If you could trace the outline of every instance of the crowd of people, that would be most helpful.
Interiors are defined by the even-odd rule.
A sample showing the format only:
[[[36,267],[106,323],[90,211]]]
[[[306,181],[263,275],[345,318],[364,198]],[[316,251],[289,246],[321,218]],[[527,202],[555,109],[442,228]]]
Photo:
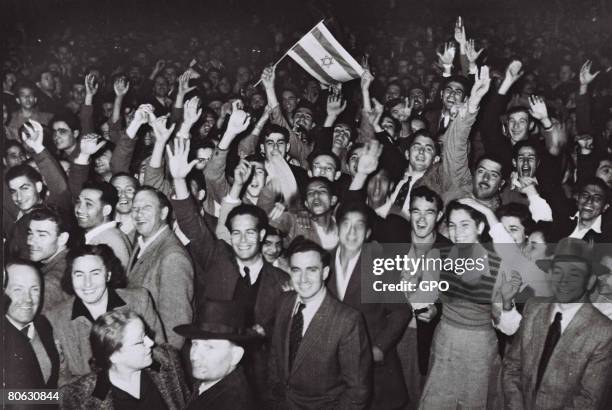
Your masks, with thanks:
[[[566,12],[497,20],[495,15],[412,18],[400,25],[391,15],[403,6],[387,3],[384,23],[361,28],[333,16],[324,21],[364,68],[361,78],[342,84],[321,84],[288,57],[271,66],[303,33],[277,19],[228,17],[199,29],[169,22],[167,36],[155,28],[102,30],[99,37],[76,26],[39,40],[21,24],[11,33],[2,67],[3,148],[3,271],[3,389],[60,389],[59,407],[69,409],[499,409],[603,409],[612,406],[612,103],[612,55],[607,11],[602,4],[580,10],[559,0]],[[365,257],[386,244],[401,244],[409,258],[485,260],[479,269],[423,269],[391,276],[407,283],[446,281],[448,291],[404,291],[400,303],[365,303],[364,278],[373,275]]]

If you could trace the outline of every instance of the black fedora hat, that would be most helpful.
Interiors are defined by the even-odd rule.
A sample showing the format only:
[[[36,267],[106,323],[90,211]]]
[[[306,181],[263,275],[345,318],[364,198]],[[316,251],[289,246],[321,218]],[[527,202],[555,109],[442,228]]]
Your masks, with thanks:
[[[552,263],[556,260],[558,261],[577,260],[585,262],[591,269],[591,274],[598,276],[606,274],[610,272],[608,268],[601,264],[598,259],[601,255],[596,252],[595,245],[580,239],[567,237],[560,240],[557,244],[552,259],[540,259],[536,261],[537,266],[545,272],[549,271],[552,266]]]
[[[197,312],[196,319],[193,324],[186,324],[175,327],[174,330],[177,334],[189,339],[218,339],[227,340],[238,343],[245,343],[263,341],[264,337],[252,329],[247,327],[246,328],[244,307],[235,301],[222,301],[207,299],[200,306]]]

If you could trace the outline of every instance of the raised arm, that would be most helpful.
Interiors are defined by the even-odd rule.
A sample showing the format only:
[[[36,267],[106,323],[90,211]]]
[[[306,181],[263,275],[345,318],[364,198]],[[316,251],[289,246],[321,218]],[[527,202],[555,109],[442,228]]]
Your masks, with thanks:
[[[99,85],[95,76],[91,74],[87,74],[85,78],[85,88],[86,92],[84,104],[79,111],[79,117],[81,125],[81,134],[87,134],[95,132],[93,121],[93,99],[98,91]]]
[[[154,131],[155,141],[153,151],[149,163],[145,166],[144,180],[144,184],[158,189],[166,195],[170,196],[172,192],[172,185],[167,179],[163,165],[163,154],[167,143],[175,127],[175,123],[167,127],[167,122],[168,116],[163,116],[149,121]],[[151,119],[152,114],[148,117]]]
[[[121,111],[124,99],[129,90],[129,82],[123,77],[119,77],[114,82],[113,86],[115,97],[113,104],[113,110],[111,119],[111,123],[118,123],[121,119],[122,112]],[[112,141],[115,143],[118,141]]]
[[[567,142],[567,134],[563,126],[557,121],[554,122],[549,118],[546,105],[544,100],[542,97],[534,96],[529,96],[530,112],[531,116],[540,122],[542,128],[542,132],[547,150],[553,156],[557,156],[561,154]]]
[[[74,202],[78,196],[83,185],[87,180],[89,176],[91,157],[93,155],[106,144],[106,141],[102,139],[96,134],[82,135],[79,141],[79,155],[74,159],[70,170],[68,182],[73,200]]]
[[[119,121],[111,123],[110,128],[119,135],[110,163],[111,170],[113,174],[121,172],[129,172],[129,166],[132,160],[133,153],[137,142],[136,136],[138,131],[143,124],[147,123],[148,119],[148,113],[153,111],[152,105],[141,105],[135,112],[126,130],[122,129]]]
[[[581,68],[579,79],[580,83],[579,92],[576,99],[576,126],[578,134],[589,133],[592,131],[590,99],[588,92],[588,86],[597,76],[600,72],[591,73],[591,68],[592,62],[588,59]]]

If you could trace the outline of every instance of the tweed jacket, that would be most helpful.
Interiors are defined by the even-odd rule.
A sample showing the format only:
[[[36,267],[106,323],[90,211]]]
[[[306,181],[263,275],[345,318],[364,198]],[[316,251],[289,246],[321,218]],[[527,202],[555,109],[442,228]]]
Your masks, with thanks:
[[[523,318],[513,343],[504,360],[503,381],[505,401],[505,409],[558,409],[562,408],[583,409],[599,409],[610,383],[612,364],[612,322],[589,303],[583,305],[563,332],[551,356],[541,382],[539,390],[535,391],[538,368],[550,324],[554,305],[550,299],[532,298],[527,303],[523,312]]]
[[[396,347],[404,332],[411,318],[411,311],[407,305],[401,304],[361,303],[361,255],[352,273],[342,302],[359,311],[363,316],[371,345],[380,348],[384,354],[383,362],[374,364],[374,391],[371,408],[394,408],[404,405],[408,399]],[[328,288],[334,296],[338,298],[337,275],[335,264],[337,250],[332,253],[330,274],[327,281]]]
[[[289,367],[289,337],[293,313],[297,297],[294,293],[286,294],[279,309],[272,340],[270,359],[270,396],[271,407],[281,409],[300,408],[323,409],[362,409],[366,406],[371,390],[372,356],[364,322],[359,312],[340,302],[328,291],[304,334],[291,369]]]
[[[192,264],[189,255],[171,230],[167,227],[144,251],[139,257],[140,245],[136,246],[130,259],[127,276],[130,287],[144,287],[150,292],[161,321],[165,336],[169,343],[178,349],[182,347],[184,339],[173,331],[174,327],[187,323],[191,323],[193,316],[193,283],[194,277]]]
[[[3,340],[2,347],[2,361],[3,373],[0,377],[0,382],[8,389],[52,389],[57,387],[60,359],[54,341],[54,332],[49,322],[45,316],[39,314],[32,322],[40,340],[44,347],[51,362],[51,374],[47,382],[45,383],[35,352],[26,335],[16,328],[2,315]]]
[[[164,345],[153,348],[153,354],[154,364],[143,371],[147,373],[159,391],[169,410],[182,410],[186,408],[186,404],[190,394],[183,373],[178,353],[170,345]],[[114,407],[110,388],[102,400],[95,391],[101,377],[98,373],[91,373],[67,385],[60,388],[60,408],[69,410],[73,409],[86,410],[112,410]]]
[[[61,251],[45,264],[41,264],[40,270],[44,281],[44,288],[42,312],[46,314],[52,310],[56,306],[69,299],[71,297],[62,288],[61,281],[66,269],[66,257],[68,250],[66,249]]]
[[[48,317],[53,327],[56,343],[60,349],[62,359],[60,369],[59,386],[69,383],[78,377],[92,372],[88,362],[92,355],[89,340],[92,327],[91,319],[82,315],[84,307],[81,302],[77,304],[77,298],[73,296],[50,311]],[[164,335],[158,315],[154,308],[153,302],[147,290],[143,288],[129,288],[127,289],[109,289],[109,299],[107,311],[129,309],[140,315],[146,324],[155,334],[155,342],[160,343],[165,343]]]

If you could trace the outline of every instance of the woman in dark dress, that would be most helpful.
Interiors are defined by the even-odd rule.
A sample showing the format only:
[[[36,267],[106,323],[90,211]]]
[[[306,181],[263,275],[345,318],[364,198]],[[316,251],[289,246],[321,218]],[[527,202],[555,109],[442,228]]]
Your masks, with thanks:
[[[64,409],[167,410],[184,409],[189,394],[177,352],[170,346],[164,345],[153,348],[154,342],[147,336],[142,319],[131,310],[114,310],[101,315],[94,323],[90,337],[93,359],[92,366],[98,370],[60,389],[61,401],[60,407]]]

